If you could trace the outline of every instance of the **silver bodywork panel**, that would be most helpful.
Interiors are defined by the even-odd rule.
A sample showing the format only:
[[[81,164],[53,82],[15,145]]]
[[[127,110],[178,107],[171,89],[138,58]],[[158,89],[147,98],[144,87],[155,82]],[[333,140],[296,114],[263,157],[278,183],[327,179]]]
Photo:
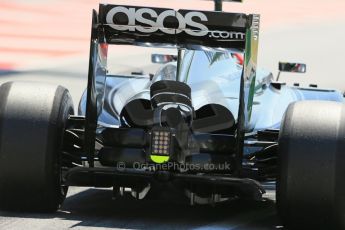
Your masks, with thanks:
[[[237,120],[239,104],[239,99],[240,83],[242,71],[242,66],[237,63],[237,59],[231,56],[231,52],[225,53],[220,53],[208,51],[188,51],[184,54],[179,80],[188,84],[192,90],[192,102],[195,110],[207,104],[217,104],[222,105],[229,109]],[[309,100],[343,101],[343,96],[340,91],[332,90],[325,90],[314,88],[307,88],[291,87],[284,84],[274,82],[272,73],[258,68],[256,78],[254,96],[251,119],[246,128],[246,132],[250,132],[267,129],[279,129],[282,118],[289,104],[296,101]],[[127,103],[137,98],[150,100],[150,87],[152,83],[161,80],[176,80],[176,62],[172,62],[162,66],[152,79],[147,75],[132,76],[110,75],[106,76],[106,84],[104,100],[104,104],[99,117],[99,123],[105,125],[116,126],[120,125],[119,117],[122,110]],[[79,109],[79,115],[85,115],[86,99],[86,91],[80,100]]]

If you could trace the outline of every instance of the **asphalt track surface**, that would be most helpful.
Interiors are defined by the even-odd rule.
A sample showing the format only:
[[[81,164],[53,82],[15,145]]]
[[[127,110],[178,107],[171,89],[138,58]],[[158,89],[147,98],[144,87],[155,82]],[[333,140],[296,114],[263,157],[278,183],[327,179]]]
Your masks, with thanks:
[[[199,206],[191,207],[185,203],[183,199],[169,195],[163,200],[152,200],[138,201],[125,197],[114,200],[112,200],[112,190],[71,188],[69,195],[62,208],[57,213],[51,214],[37,214],[0,212],[0,229],[70,229],[169,229],[196,229],[200,230],[213,229],[232,229],[236,230],[253,229],[257,230],[276,229],[281,227],[275,213],[274,202],[270,199],[261,202],[241,201],[235,201],[225,204],[217,205],[216,207],[204,206]]]
[[[128,198],[113,200],[111,190],[87,188],[71,188],[67,199],[58,213],[50,214],[13,213],[0,211],[0,229],[164,229],[282,229],[275,211],[275,201],[274,186],[271,185],[265,200],[261,202],[235,201],[213,207],[203,206],[190,207],[173,195],[162,200],[135,201]],[[19,80],[28,81],[42,81],[65,86],[69,89],[76,105],[86,85],[89,26],[89,9],[95,1],[68,0],[71,13],[78,4],[84,3],[79,14],[72,20],[62,16],[60,22],[50,19],[65,11],[57,7],[43,14],[44,22],[37,27],[37,21],[42,20],[36,15],[42,13],[42,4],[56,1],[34,0],[29,7],[26,1],[10,1],[0,0],[0,83]],[[275,0],[273,9],[266,8],[269,1],[262,0],[263,6],[253,1],[243,7],[244,12],[254,7],[254,11],[262,14],[264,23],[261,34],[260,56],[259,61],[260,66],[270,70],[276,75],[277,61],[299,61],[308,63],[308,73],[304,75],[282,75],[282,80],[290,83],[299,82],[303,85],[316,82],[320,87],[335,88],[344,92],[345,86],[344,54],[345,50],[345,8],[342,0],[334,0],[325,2],[305,0],[303,4],[298,0],[282,1]],[[119,63],[119,70],[129,70],[134,66],[139,69],[147,67],[149,60],[143,61],[141,56],[119,51],[119,56],[115,57],[115,62],[133,62],[129,67]],[[78,26],[67,33],[60,31],[67,22]],[[25,19],[18,17],[11,17],[11,12],[16,15],[29,9]],[[206,2],[202,2],[198,7],[203,8],[211,6]],[[46,29],[55,24],[57,29],[52,32]],[[18,31],[29,26],[33,27],[22,33]],[[37,34],[43,37],[37,41]],[[234,8],[242,8],[238,5]]]

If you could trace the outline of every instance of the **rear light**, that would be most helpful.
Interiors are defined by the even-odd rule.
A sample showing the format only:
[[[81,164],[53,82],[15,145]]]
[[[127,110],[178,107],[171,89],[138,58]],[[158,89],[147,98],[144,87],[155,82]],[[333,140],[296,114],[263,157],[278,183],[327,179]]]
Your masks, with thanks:
[[[169,128],[161,127],[155,127],[152,129],[151,136],[151,160],[156,163],[164,163],[168,161],[169,161],[171,155],[172,145],[172,134],[170,129]]]

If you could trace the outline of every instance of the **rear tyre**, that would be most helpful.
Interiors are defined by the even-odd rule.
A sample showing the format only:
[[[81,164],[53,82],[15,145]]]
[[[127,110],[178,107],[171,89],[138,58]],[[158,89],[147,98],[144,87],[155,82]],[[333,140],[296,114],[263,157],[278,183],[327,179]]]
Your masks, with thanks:
[[[345,174],[345,105],[337,102],[311,101],[292,103],[288,108],[283,121],[279,139],[279,169],[280,171],[277,182],[277,204],[278,212],[286,226],[297,229],[345,229],[345,182],[344,178]]]
[[[61,151],[64,128],[69,115],[74,113],[72,100],[68,90],[60,86],[55,86],[47,84],[23,82],[9,82],[0,86],[0,208],[5,210],[24,211],[51,212],[56,211],[62,203],[66,196],[67,188],[61,185]]]

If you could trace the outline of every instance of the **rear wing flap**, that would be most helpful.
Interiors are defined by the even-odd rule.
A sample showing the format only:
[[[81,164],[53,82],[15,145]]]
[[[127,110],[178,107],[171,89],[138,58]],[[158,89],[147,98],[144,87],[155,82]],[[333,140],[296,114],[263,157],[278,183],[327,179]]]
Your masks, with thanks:
[[[103,28],[106,39],[109,44],[133,44],[148,45],[152,44],[159,45],[172,45],[190,48],[194,46],[199,46],[223,48],[245,49],[246,30],[251,27],[253,23],[253,15],[237,13],[214,12],[208,11],[175,10],[166,8],[159,8],[116,5],[100,4],[99,11],[99,25]]]

